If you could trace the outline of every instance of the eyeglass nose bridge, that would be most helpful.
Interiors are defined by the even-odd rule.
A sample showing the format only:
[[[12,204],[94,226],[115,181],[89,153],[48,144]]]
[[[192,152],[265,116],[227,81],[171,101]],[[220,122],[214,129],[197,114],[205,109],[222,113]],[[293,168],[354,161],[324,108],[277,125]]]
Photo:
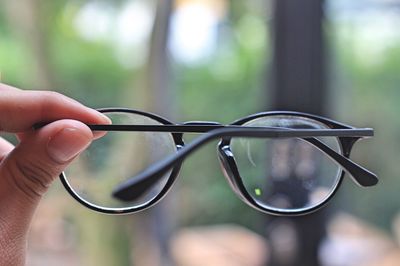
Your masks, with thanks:
[[[188,121],[181,124],[186,125],[207,125],[214,126],[212,125],[217,126],[222,126],[222,124],[218,122],[210,121]]]
[[[210,131],[216,129],[224,127],[224,125],[218,122],[210,121],[188,121],[183,123],[180,125],[191,126],[191,131],[189,132],[196,133],[205,133]]]

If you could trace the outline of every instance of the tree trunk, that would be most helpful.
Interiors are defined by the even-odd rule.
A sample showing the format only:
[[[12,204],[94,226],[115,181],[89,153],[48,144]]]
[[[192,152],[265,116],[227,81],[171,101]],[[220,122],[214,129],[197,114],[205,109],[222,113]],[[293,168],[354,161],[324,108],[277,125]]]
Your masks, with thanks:
[[[140,89],[141,108],[157,113],[169,118],[173,117],[174,109],[174,96],[172,92],[172,80],[170,76],[170,61],[168,55],[167,49],[170,19],[173,7],[173,0],[163,0],[157,2],[157,7],[151,39],[150,47],[147,64],[145,68],[144,79],[143,85]],[[140,219],[136,225],[134,238],[141,241],[135,241],[134,256],[133,260],[136,265],[157,265],[164,266],[173,265],[169,253],[169,241],[174,222],[172,217],[167,209],[171,207],[167,200],[172,198],[170,194],[168,197],[151,209],[141,214]]]
[[[280,110],[290,110],[308,112],[321,115],[326,113],[325,61],[324,52],[324,42],[322,26],[323,20],[323,1],[315,0],[274,0],[274,19],[273,24],[274,44],[272,74],[272,108]],[[270,219],[268,223],[268,236],[271,242],[272,250],[272,258],[271,265],[277,266],[298,265],[319,265],[318,258],[318,249],[325,234],[325,226],[328,209],[325,209],[304,217]]]

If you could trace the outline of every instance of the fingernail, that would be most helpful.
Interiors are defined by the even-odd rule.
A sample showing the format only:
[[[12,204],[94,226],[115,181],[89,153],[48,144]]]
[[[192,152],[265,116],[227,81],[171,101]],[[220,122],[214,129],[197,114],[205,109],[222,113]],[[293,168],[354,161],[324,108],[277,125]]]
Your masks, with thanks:
[[[103,121],[99,121],[99,124],[106,124],[104,125],[112,124],[112,120],[109,117],[102,113],[98,111],[93,109],[93,110],[99,114],[102,120]],[[104,136],[107,133],[104,131],[93,131],[92,134],[93,132],[94,139],[98,139]]]
[[[111,124],[112,122],[110,118],[104,114],[99,112],[99,113],[102,117],[102,119],[103,119],[105,124]]]
[[[111,124],[112,122],[110,118],[108,116],[101,112],[97,110],[89,108],[90,112],[91,112],[96,115],[98,119],[94,122],[97,124]]]
[[[91,137],[76,128],[64,128],[54,135],[49,141],[47,146],[47,150],[50,157],[51,157],[56,161],[60,163],[65,163],[71,160],[86,148],[90,143],[92,139]]]

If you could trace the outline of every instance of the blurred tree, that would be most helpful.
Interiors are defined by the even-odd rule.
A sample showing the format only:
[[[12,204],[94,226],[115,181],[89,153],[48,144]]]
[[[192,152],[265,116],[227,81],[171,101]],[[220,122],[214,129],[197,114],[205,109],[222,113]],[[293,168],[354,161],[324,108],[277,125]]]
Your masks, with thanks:
[[[318,0],[304,0],[300,1],[276,0],[274,4],[274,21],[273,25],[274,45],[272,72],[272,108],[278,110],[289,110],[307,112],[321,115],[326,113],[325,63],[324,46],[324,40],[322,28],[323,18],[323,7],[324,1]],[[304,217],[268,219],[268,236],[271,241],[272,253],[272,265],[276,266],[291,265],[319,265],[318,256],[318,250],[325,233],[325,226],[327,207],[323,210]]]
[[[170,62],[167,50],[170,20],[173,8],[173,0],[166,0],[164,1],[157,1],[155,19],[152,31],[150,43],[150,47],[145,67],[142,73],[142,85],[138,91],[131,90],[132,94],[136,96],[141,101],[135,106],[147,110],[161,114],[166,117],[171,117],[175,108],[174,94],[171,75],[170,74]],[[164,266],[172,265],[169,248],[169,241],[175,223],[170,211],[171,205],[171,201],[165,200],[153,208],[135,217],[135,239],[133,260],[136,265],[160,265]],[[128,97],[131,99],[135,97]]]
[[[270,19],[259,6],[267,1],[229,1],[218,25],[218,42],[215,50],[209,60],[197,65],[186,65],[175,61],[172,70],[165,49],[169,17],[158,19],[160,34],[154,29],[148,61],[145,67],[127,68],[118,61],[111,40],[115,36],[99,41],[87,40],[76,30],[75,19],[85,4],[98,1],[74,1],[6,0],[1,2],[0,16],[7,15],[7,19],[0,18],[0,29],[6,33],[0,43],[0,62],[8,71],[3,73],[6,82],[10,79],[25,88],[57,89],[92,106],[123,105],[155,111],[170,118],[174,117],[174,108],[181,109],[181,120],[206,119],[229,122],[236,118],[265,108],[261,103],[264,98],[262,79],[265,75],[261,70],[270,57],[267,23]],[[367,160],[382,176],[393,177],[393,182],[384,182],[372,190],[346,189],[350,198],[343,207],[359,213],[387,228],[400,205],[396,192],[399,171],[396,167],[399,147],[398,90],[399,77],[398,73],[400,51],[398,43],[385,51],[377,62],[369,65],[372,55],[358,52],[360,42],[353,33],[359,30],[349,23],[335,24],[335,28],[339,33],[344,28],[353,30],[346,39],[339,35],[337,53],[349,84],[345,84],[347,104],[339,106],[346,118],[381,129],[374,140],[375,144],[371,150],[367,144],[360,161]],[[324,91],[316,89],[325,87],[323,62],[308,59],[318,57],[320,32],[320,24],[307,24],[303,20],[314,20],[319,13],[305,12],[312,3],[304,0],[297,3],[291,3],[292,12],[283,12],[291,23],[298,20],[292,28],[284,19],[284,27],[278,29],[276,56],[281,58],[274,83],[276,104],[268,107],[283,109],[294,109],[318,113],[327,112],[313,103],[325,97]],[[185,165],[188,183],[183,186],[181,192],[184,200],[180,206],[179,218],[183,225],[235,222],[254,229],[259,227],[260,214],[241,203],[227,187],[214,156],[215,148],[210,146],[198,160],[189,160]],[[120,264],[127,263],[127,249],[123,250],[128,238],[122,222],[115,223],[112,219],[90,215],[77,211],[73,202],[71,209],[66,211],[78,228],[82,256],[92,256],[91,263],[110,263],[116,258]],[[298,252],[316,257],[316,247],[319,243],[324,227],[305,218],[281,223],[280,227],[284,232],[298,234],[291,229],[300,229],[304,236],[317,236],[301,242],[301,247],[309,250]],[[155,245],[161,254],[163,248],[141,237],[146,231],[140,232],[142,228],[160,228],[161,217],[168,217],[161,214],[138,222],[132,245],[141,244],[144,248]],[[101,1],[122,6],[129,1]],[[173,105],[174,97],[179,97],[179,104]],[[280,1],[277,5],[289,5],[288,1]],[[14,31],[16,36],[8,35],[8,28]],[[133,259],[141,256],[139,248]],[[277,22],[284,16],[277,13]],[[326,106],[327,101],[320,101],[320,105]],[[316,226],[300,227],[308,223]],[[305,108],[297,106],[299,100]],[[130,86],[134,80],[136,87]],[[135,215],[135,221],[141,215]]]
[[[5,8],[8,20],[15,30],[17,34],[23,41],[27,43],[27,47],[31,50],[31,54],[34,58],[31,70],[33,71],[35,78],[32,88],[46,90],[55,89],[54,74],[52,68],[52,64],[50,59],[49,48],[48,32],[46,32],[48,20],[49,13],[44,11],[44,6],[43,1],[37,0],[22,0],[20,1],[1,1]]]

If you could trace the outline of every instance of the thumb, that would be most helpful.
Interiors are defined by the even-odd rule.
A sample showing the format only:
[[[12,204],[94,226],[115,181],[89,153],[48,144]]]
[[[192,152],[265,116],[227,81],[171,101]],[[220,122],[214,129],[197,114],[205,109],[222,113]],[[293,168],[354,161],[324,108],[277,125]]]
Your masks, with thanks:
[[[18,146],[13,150],[9,154],[0,164],[0,213],[4,221],[10,221],[9,225],[14,228],[22,234],[28,230],[29,224],[33,213],[41,197],[51,183],[81,151],[87,147],[93,139],[93,135],[90,129],[83,123],[73,120],[58,120],[38,130],[26,134]]]

